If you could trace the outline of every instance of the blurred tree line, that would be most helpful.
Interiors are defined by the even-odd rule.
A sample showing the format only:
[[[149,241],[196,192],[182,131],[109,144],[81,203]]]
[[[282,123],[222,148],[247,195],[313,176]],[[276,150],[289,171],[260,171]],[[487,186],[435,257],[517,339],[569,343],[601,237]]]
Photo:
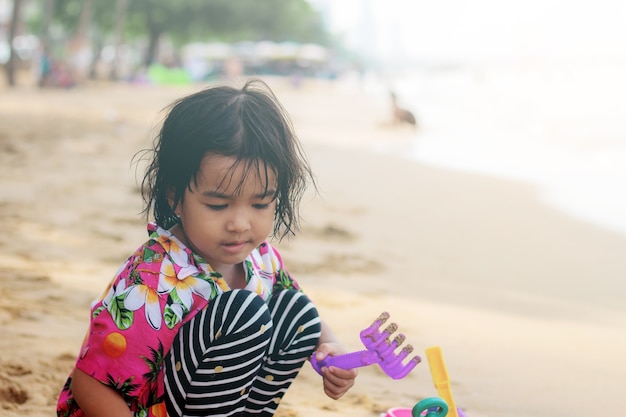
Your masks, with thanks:
[[[18,28],[26,26],[30,32],[38,36],[44,53],[49,52],[55,44],[62,40],[78,45],[89,45],[92,51],[93,67],[105,45],[111,45],[117,50],[124,42],[141,41],[146,42],[145,55],[141,58],[145,67],[149,66],[155,61],[159,43],[165,36],[177,46],[193,41],[218,41],[227,42],[267,40],[272,41],[290,41],[330,46],[335,41],[327,30],[319,13],[305,0],[184,0],[180,1],[166,0],[13,0],[13,13],[9,31],[10,57],[6,67],[9,85],[14,85],[18,58],[11,41],[18,33]],[[22,14],[27,6],[34,11],[27,19]],[[110,77],[115,80],[116,65],[112,65]]]

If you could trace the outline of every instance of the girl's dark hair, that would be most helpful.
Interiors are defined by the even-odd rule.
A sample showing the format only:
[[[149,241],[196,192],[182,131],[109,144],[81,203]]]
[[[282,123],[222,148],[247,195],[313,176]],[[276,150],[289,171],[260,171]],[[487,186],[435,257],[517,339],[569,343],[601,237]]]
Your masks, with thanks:
[[[267,84],[259,80],[248,80],[241,89],[227,86],[211,87],[175,101],[168,107],[169,111],[155,140],[153,148],[142,152],[150,155],[151,161],[145,172],[141,185],[145,207],[142,213],[149,217],[151,213],[160,227],[169,228],[179,220],[173,211],[181,201],[187,188],[195,181],[203,159],[208,153],[236,158],[236,164],[245,163],[246,175],[253,169],[264,179],[267,173],[260,172],[262,165],[274,171],[278,182],[276,195],[277,203],[273,234],[280,239],[288,235],[293,235],[299,228],[298,206],[309,180],[314,184],[314,178],[288,116]],[[167,197],[173,197],[173,206]]]

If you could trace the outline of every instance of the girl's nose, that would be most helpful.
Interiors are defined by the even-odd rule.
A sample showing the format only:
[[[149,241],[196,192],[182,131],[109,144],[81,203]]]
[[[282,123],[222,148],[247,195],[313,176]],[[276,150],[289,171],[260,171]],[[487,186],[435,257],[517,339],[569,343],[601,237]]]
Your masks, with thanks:
[[[241,212],[235,212],[229,220],[226,225],[227,231],[236,233],[240,233],[249,230],[250,226],[250,222],[248,217],[245,213]]]

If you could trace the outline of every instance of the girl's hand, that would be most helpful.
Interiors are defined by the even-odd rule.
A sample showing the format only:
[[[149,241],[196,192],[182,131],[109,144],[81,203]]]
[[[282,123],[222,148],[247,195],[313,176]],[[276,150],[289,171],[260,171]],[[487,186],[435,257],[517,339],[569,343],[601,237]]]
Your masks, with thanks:
[[[335,400],[340,398],[354,385],[355,379],[358,373],[356,369],[348,370],[341,369],[334,366],[322,367],[322,372],[324,391],[326,395]],[[328,356],[343,354],[347,352],[339,343],[323,343],[318,346],[316,354],[316,360],[321,361]]]

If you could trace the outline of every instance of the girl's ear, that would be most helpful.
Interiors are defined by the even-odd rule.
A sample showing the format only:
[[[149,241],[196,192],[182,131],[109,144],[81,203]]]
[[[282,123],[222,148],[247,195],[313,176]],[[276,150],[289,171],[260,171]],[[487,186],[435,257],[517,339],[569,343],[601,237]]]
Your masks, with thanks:
[[[172,210],[172,212],[175,212],[176,209],[175,204],[175,193],[174,189],[170,187],[167,192],[167,197],[168,203]]]

